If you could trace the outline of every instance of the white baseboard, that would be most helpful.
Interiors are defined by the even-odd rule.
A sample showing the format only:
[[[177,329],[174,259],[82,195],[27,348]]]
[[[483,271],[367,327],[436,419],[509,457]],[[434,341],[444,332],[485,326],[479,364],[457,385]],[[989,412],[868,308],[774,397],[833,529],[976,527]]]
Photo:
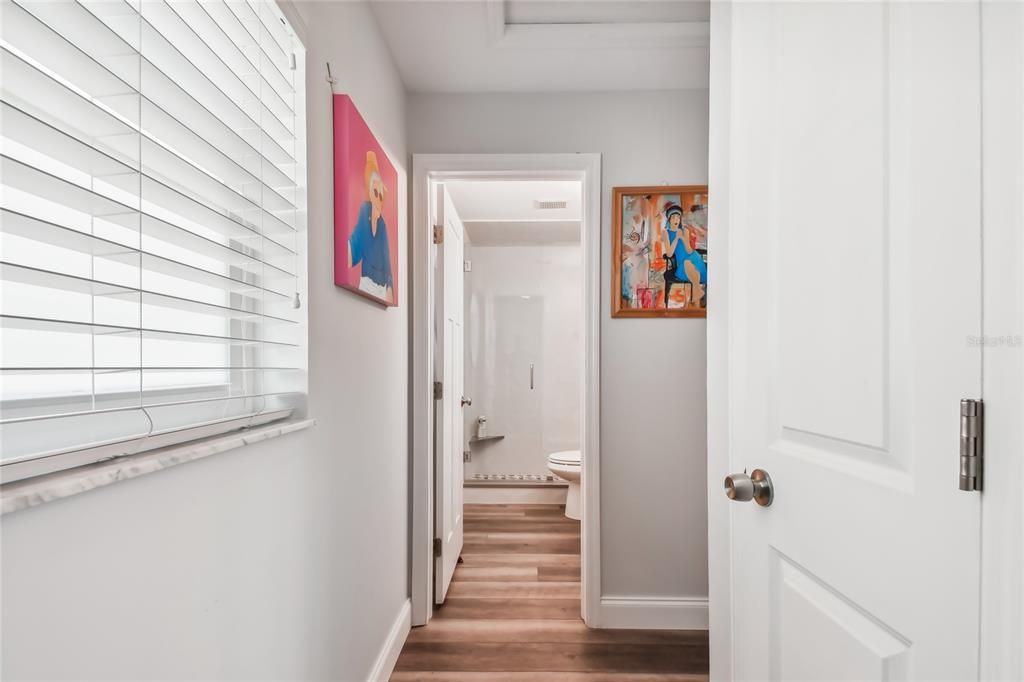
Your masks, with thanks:
[[[613,629],[657,629],[704,630],[708,629],[708,598],[698,598],[627,597],[623,596],[602,596],[600,604],[599,627]]]
[[[463,491],[463,501],[467,504],[566,504],[567,487],[561,486],[511,487],[490,486],[492,487],[465,487]]]
[[[407,598],[402,605],[372,668],[368,677],[368,682],[386,682],[392,674],[398,658],[411,628],[411,601]]]

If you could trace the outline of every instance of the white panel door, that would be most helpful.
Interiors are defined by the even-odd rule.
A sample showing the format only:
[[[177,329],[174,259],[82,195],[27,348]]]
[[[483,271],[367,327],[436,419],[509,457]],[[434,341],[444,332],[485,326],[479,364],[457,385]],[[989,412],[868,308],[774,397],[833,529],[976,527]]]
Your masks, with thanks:
[[[733,663],[737,680],[976,680],[978,668],[979,493],[958,490],[959,400],[980,397],[980,349],[968,340],[980,334],[979,11],[975,3],[850,2],[792,3],[734,3],[731,34],[730,227],[729,447],[732,472],[763,468],[774,483],[774,503],[766,507],[719,498],[732,509]]]
[[[446,190],[442,186],[438,188],[436,225],[443,226],[443,239],[437,250],[437,283],[435,328],[437,336],[435,366],[443,387],[442,399],[437,403],[435,467],[435,537],[440,540],[440,551],[435,561],[435,603],[443,603],[463,546],[463,485],[464,473],[463,454],[466,445],[464,435],[464,337],[464,306],[463,302],[464,258],[463,226]]]

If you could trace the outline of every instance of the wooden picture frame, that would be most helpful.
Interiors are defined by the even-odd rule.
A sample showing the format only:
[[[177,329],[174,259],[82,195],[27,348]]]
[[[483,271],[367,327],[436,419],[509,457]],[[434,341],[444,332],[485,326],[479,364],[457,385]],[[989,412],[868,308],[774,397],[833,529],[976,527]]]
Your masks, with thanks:
[[[707,209],[708,186],[704,185],[614,187],[612,202],[612,318],[653,317],[705,318],[707,314]]]

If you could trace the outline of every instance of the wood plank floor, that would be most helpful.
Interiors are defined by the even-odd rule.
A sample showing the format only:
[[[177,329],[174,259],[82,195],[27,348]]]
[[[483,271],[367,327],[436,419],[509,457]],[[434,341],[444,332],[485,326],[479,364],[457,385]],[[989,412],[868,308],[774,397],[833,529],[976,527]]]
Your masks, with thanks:
[[[580,523],[566,518],[558,505],[466,505],[463,562],[457,567],[445,605],[441,606],[428,626],[413,629],[396,664],[391,681],[510,682],[542,681],[580,682],[705,682],[708,677],[708,639],[705,631],[623,630],[591,630],[580,620]]]

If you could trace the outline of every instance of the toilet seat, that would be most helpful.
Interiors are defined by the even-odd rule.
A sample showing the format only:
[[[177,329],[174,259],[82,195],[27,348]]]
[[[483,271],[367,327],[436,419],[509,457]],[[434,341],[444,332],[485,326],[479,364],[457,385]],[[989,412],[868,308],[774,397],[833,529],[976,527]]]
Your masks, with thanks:
[[[550,463],[565,466],[581,466],[581,453],[578,451],[566,451],[556,452],[549,455],[548,460]]]

